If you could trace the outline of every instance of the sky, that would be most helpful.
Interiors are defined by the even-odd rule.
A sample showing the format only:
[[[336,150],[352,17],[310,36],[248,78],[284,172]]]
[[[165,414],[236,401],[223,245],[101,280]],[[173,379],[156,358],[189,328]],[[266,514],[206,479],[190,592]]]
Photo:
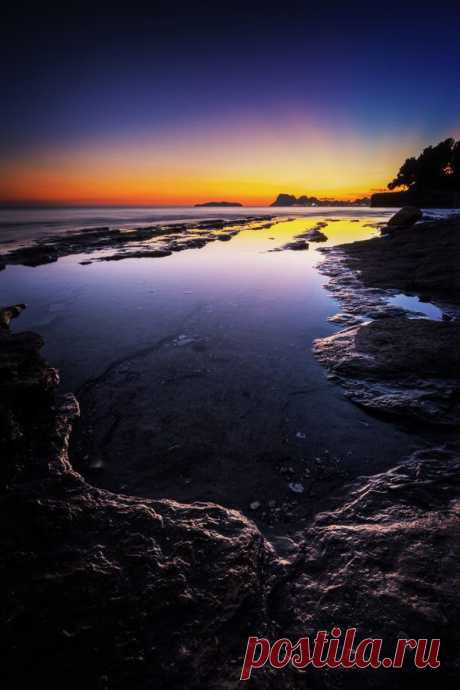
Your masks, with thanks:
[[[60,9],[41,3],[17,3],[3,14],[0,32],[0,202],[77,204],[184,205],[221,199],[256,205],[271,203],[279,192],[349,199],[381,190],[394,177],[404,159],[449,136],[460,137],[460,52],[458,34],[460,11],[459,2],[406,2],[403,7],[366,2],[249,2],[216,3],[152,1],[147,8],[126,2],[121,10],[116,4],[63,3]]]

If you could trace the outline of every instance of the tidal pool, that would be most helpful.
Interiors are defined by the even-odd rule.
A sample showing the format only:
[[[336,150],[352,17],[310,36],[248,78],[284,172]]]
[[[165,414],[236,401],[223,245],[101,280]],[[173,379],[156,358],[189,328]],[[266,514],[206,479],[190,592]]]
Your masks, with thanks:
[[[435,320],[442,320],[443,316],[442,310],[434,304],[420,300],[419,297],[412,295],[407,295],[403,293],[392,296],[388,301],[388,303],[394,306],[400,307],[410,312],[417,312],[424,315],[426,317]]]
[[[246,229],[228,242],[217,242],[162,258],[136,259],[80,265],[87,255],[69,256],[39,267],[8,266],[0,275],[2,304],[25,302],[29,307],[14,324],[14,330],[35,330],[45,338],[44,357],[61,371],[63,389],[76,391],[82,405],[82,421],[76,431],[72,452],[78,466],[102,486],[141,495],[219,502],[243,510],[270,527],[306,519],[314,507],[334,489],[358,474],[375,472],[393,464],[417,445],[413,434],[370,416],[347,401],[340,388],[330,382],[310,351],[313,340],[338,330],[327,319],[340,309],[323,285],[328,280],[316,270],[322,257],[317,248],[369,237],[377,233],[370,225],[385,216],[368,210],[336,210],[283,220],[266,229]],[[274,251],[320,221],[326,222],[327,243],[311,243],[306,251]],[[284,506],[279,514],[273,506]]]

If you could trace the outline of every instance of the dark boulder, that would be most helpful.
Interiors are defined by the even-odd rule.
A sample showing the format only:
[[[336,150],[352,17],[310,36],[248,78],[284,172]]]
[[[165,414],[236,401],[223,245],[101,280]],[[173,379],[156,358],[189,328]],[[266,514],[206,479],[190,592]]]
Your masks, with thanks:
[[[389,232],[393,232],[399,230],[407,229],[413,226],[414,224],[422,219],[423,215],[419,208],[410,206],[406,206],[402,208],[393,216],[389,220],[386,228]]]
[[[307,250],[309,246],[307,242],[303,239],[299,239],[285,244],[283,247],[284,250],[289,250],[298,251]]]
[[[299,237],[304,238],[312,242],[324,242],[328,239],[326,235],[319,229],[316,227],[300,235],[296,236]]]
[[[15,250],[9,253],[7,256],[8,263],[25,265],[33,267],[57,261],[59,255],[57,249],[51,245],[36,245],[34,246],[26,247]]]

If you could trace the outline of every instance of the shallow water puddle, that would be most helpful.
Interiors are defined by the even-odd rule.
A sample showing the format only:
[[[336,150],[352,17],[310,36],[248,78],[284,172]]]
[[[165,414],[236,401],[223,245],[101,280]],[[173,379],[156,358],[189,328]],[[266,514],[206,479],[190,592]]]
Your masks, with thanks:
[[[429,302],[423,302],[416,296],[410,296],[400,292],[399,294],[395,295],[388,300],[389,305],[400,307],[408,311],[417,312],[421,313],[428,318],[435,320],[442,320],[443,316],[443,312],[435,305]]]

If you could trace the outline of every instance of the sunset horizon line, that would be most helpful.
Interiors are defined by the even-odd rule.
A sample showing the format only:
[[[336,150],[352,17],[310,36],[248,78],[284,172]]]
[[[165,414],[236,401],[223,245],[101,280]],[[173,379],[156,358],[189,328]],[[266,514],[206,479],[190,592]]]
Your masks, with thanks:
[[[85,199],[68,199],[64,200],[19,198],[15,199],[0,199],[0,208],[60,208],[83,207],[126,207],[146,208],[153,207],[159,208],[166,207],[189,207],[198,204],[230,202],[239,204],[243,207],[263,207],[270,206],[279,194],[275,195],[261,199],[247,199],[243,197],[237,198],[230,195],[219,197],[212,195],[177,201],[169,201],[165,200],[155,201],[142,200],[138,201],[132,200],[127,201],[110,199],[103,200]],[[358,199],[370,197],[373,193],[386,190],[374,189],[366,192],[353,192],[334,195],[328,195],[312,192],[306,192],[302,195],[314,197],[323,202],[334,200],[348,202]],[[291,194],[291,190],[278,193]],[[292,193],[297,197],[301,194]]]

